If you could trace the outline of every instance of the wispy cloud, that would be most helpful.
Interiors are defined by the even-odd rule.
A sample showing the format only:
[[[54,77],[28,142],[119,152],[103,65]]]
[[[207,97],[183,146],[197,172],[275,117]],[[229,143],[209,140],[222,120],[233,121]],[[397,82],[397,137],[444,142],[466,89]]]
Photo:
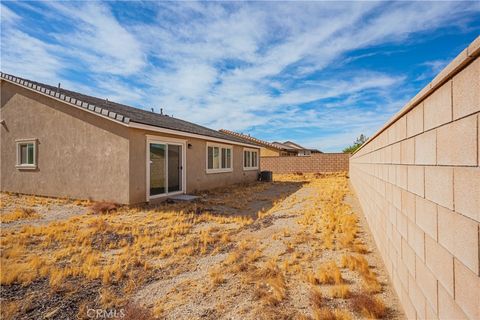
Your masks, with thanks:
[[[102,3],[98,2],[49,2],[45,3],[2,3],[2,70],[43,81],[66,83],[75,89],[137,106],[163,108],[170,114],[209,126],[250,132],[266,139],[279,140],[290,138],[328,150],[337,150],[354,139],[357,134],[375,131],[417,88],[411,84],[412,75],[401,68],[387,68],[380,63],[386,53],[404,52],[421,42],[427,35],[447,28],[465,34],[476,33],[468,28],[478,28],[480,5],[473,2],[342,2],[338,3],[324,2],[245,2],[241,3],[191,2]],[[441,59],[420,61],[424,80],[430,77],[446,62]],[[377,63],[361,64],[368,58]],[[421,81],[417,72],[415,81]]]

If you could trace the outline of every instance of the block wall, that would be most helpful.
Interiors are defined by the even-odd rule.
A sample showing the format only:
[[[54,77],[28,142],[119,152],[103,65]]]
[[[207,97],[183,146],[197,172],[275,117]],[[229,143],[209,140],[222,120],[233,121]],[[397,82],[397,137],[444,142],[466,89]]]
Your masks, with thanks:
[[[350,158],[350,178],[402,305],[409,319],[480,319],[479,223],[480,219],[480,131],[480,79],[479,38],[473,43],[389,122],[358,151]]]
[[[261,157],[261,170],[271,171],[274,173],[291,173],[300,172],[305,173],[328,172],[348,171],[349,167],[349,160],[350,154],[338,153],[316,153],[309,156],[295,156],[273,157]]]

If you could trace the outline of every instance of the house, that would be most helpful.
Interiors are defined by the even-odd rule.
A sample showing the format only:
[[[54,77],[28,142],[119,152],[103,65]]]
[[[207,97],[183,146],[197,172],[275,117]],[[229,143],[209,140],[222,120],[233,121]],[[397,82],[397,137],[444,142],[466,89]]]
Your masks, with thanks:
[[[219,131],[225,134],[229,135],[238,139],[242,139],[246,143],[251,143],[260,146],[260,157],[275,156],[291,156],[296,155],[296,152],[290,151],[284,148],[279,147],[269,142],[258,139],[249,135],[244,134],[224,129],[220,129]]]
[[[224,129],[218,130],[223,133],[239,139],[243,140],[247,143],[252,143],[260,146],[260,156],[265,157],[292,156],[308,156],[314,153],[323,153],[316,149],[308,149],[301,146],[300,145],[290,141],[287,141],[283,143],[277,142],[269,142],[244,134]]]
[[[322,152],[316,149],[311,149],[305,148],[298,144],[290,141],[286,141],[282,143],[280,142],[272,142],[273,145],[279,148],[282,148],[292,154],[296,156],[309,156],[313,153],[322,153]]]
[[[256,180],[258,176],[260,147],[256,144],[195,124],[162,114],[151,112],[79,93],[13,76],[0,72],[1,92],[0,126],[1,134],[0,181],[2,191],[49,196],[112,201],[125,204],[132,204],[152,201],[160,198],[238,183]]]

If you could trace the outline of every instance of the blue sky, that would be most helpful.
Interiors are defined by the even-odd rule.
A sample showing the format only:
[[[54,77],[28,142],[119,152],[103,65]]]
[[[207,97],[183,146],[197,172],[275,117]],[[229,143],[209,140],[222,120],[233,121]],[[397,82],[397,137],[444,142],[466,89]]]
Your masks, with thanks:
[[[266,140],[290,140],[325,151],[339,151],[362,133],[369,135],[373,133],[423,87],[452,59],[480,34],[480,2],[186,2],[19,2],[1,1],[1,70],[5,72],[52,84],[62,83],[63,87],[149,110],[162,108],[168,114],[217,129],[224,128],[250,134]]]

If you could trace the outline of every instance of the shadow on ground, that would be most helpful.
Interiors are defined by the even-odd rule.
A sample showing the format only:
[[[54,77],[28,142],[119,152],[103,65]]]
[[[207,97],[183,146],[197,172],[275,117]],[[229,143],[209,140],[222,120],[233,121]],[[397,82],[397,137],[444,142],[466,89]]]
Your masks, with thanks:
[[[296,181],[292,182],[284,181],[277,181],[273,182],[258,182],[239,184],[223,188],[219,188],[203,192],[195,193],[199,198],[190,202],[175,201],[177,202],[166,201],[158,204],[148,206],[148,208],[159,210],[170,210],[188,213],[193,212],[197,214],[208,213],[221,216],[236,216],[254,219],[258,219],[258,212],[262,211],[266,212],[279,202],[300,190],[307,181]]]

